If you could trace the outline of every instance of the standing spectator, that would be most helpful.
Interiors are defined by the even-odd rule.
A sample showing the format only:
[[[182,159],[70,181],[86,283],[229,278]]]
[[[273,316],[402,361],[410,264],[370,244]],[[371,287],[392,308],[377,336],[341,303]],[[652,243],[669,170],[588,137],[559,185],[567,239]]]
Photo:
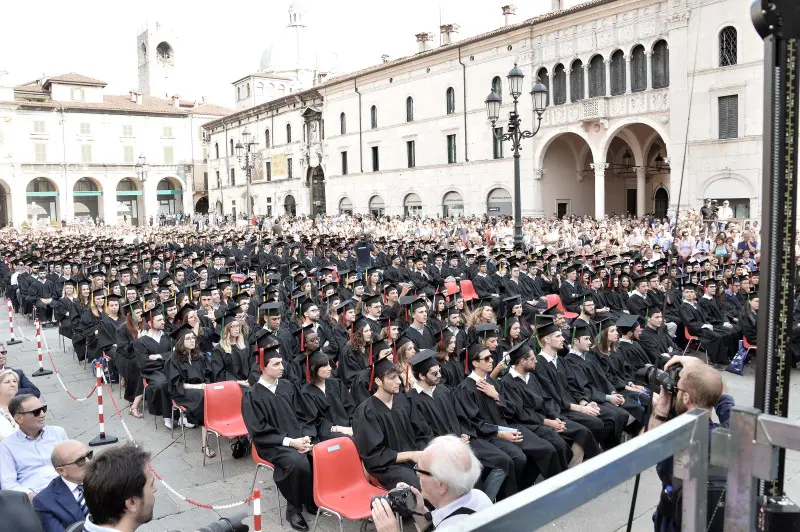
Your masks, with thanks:
[[[701,207],[700,211],[704,225],[706,229],[710,229],[713,224],[714,219],[716,214],[712,206],[712,200],[708,198],[705,198],[703,207]]]
[[[685,228],[681,230],[681,238],[678,243],[677,246],[678,253],[683,261],[686,262],[691,255],[695,247],[695,242],[694,238],[690,236],[690,230]]]
[[[717,217],[719,225],[719,230],[722,231],[726,228],[728,221],[733,218],[733,212],[728,200],[724,200],[722,206],[718,210]]]
[[[361,238],[354,246],[354,250],[357,258],[356,271],[360,273],[372,267],[372,258],[371,254],[374,249],[374,246],[366,233],[362,233]]]

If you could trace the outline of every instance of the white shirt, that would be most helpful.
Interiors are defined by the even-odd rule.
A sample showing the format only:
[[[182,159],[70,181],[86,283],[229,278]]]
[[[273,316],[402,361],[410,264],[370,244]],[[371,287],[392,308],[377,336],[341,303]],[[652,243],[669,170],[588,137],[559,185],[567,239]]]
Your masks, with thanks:
[[[79,485],[68,480],[63,477],[60,477],[64,483],[68,488],[75,499],[77,503],[80,498],[80,494],[78,493],[78,489]]]
[[[278,379],[272,384],[268,383],[262,376],[257,383],[262,386],[274,394],[276,393],[278,385],[279,379]],[[282,442],[282,446],[290,447],[291,438],[285,437]]]
[[[435,389],[435,386],[431,387],[430,391],[428,391],[424,389],[418,384],[414,384],[413,389],[417,391],[420,394],[425,394],[432,398],[433,398],[433,394]]]
[[[472,379],[476,382],[478,382],[486,379],[483,377],[478,376],[473,370],[468,376],[468,378]]]
[[[118,529],[100,526],[95,524],[91,522],[90,517],[84,521],[83,526],[85,531],[90,532],[119,532]]]
[[[572,354],[579,356],[581,359],[585,361],[586,360],[585,356],[585,352],[579,352],[572,350],[570,350],[569,353]]]
[[[460,508],[469,508],[477,512],[492,506],[492,502],[484,492],[473,488],[471,491],[447,505],[441,508],[436,509],[431,512],[432,521],[434,526],[437,531],[446,530],[457,530],[459,522],[471,516],[465,514],[461,514],[446,518]]]
[[[523,376],[512,367],[509,371],[509,372],[512,376],[512,378],[518,378],[522,380],[527,384],[529,379],[530,374],[528,373],[527,373]]]
[[[556,356],[552,356],[548,354],[541,350],[540,354],[544,357],[547,362],[553,364],[557,369],[557,354]]]

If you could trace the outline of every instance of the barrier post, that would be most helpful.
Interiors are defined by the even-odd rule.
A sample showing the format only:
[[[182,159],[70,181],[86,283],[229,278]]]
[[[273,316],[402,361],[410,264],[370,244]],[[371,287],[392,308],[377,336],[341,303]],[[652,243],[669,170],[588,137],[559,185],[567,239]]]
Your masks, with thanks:
[[[37,349],[39,368],[31,374],[34,377],[43,376],[52,374],[53,371],[44,368],[43,364],[42,345],[42,337],[41,322],[37,319],[35,323],[36,327],[36,333]]]
[[[98,361],[95,365],[97,380],[97,393],[99,417],[99,436],[90,441],[88,445],[93,447],[103,445],[117,443],[119,438],[105,434],[103,406],[103,377],[102,366]]]
[[[9,321],[10,335],[10,339],[6,343],[6,345],[15,345],[21,343],[21,340],[16,339],[14,333],[14,316],[13,305],[10,299],[7,299],[7,304]]]
[[[253,509],[254,523],[253,528],[254,532],[262,532],[262,523],[261,500],[260,488],[255,488],[253,491]]]

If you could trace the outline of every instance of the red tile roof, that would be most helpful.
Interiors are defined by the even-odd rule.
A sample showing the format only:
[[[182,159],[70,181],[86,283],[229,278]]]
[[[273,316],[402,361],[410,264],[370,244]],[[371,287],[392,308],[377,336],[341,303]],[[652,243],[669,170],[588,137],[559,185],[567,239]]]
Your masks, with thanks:
[[[47,78],[45,85],[47,85],[52,82],[57,82],[74,84],[100,86],[104,87],[107,84],[103,81],[76,73],[68,73]]]

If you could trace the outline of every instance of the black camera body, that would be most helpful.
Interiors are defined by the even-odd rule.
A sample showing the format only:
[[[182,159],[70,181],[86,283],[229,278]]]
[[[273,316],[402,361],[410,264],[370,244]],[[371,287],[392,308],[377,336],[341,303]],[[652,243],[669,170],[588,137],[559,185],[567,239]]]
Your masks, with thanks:
[[[680,376],[683,366],[680,364],[675,364],[665,371],[660,369],[650,364],[648,364],[635,372],[635,380],[655,391],[663,387],[666,393],[670,394],[674,398]]]
[[[389,504],[393,512],[397,513],[404,518],[412,517],[415,513],[416,503],[416,498],[412,491],[408,488],[394,488],[385,495],[373,496],[370,507],[374,501],[380,499],[385,499]]]

